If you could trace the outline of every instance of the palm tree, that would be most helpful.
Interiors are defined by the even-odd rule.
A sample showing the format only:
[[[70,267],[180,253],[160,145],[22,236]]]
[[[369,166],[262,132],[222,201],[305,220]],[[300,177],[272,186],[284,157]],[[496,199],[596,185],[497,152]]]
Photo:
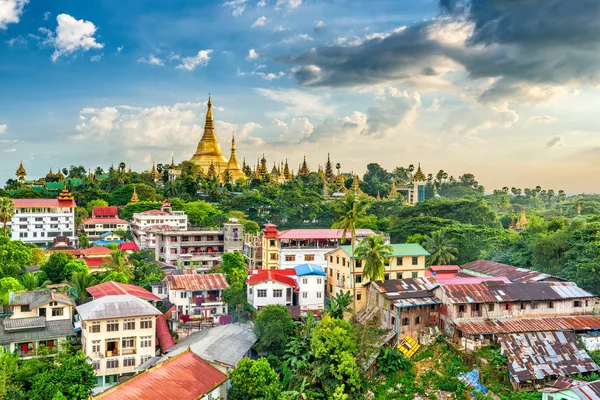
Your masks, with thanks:
[[[384,237],[379,235],[370,235],[361,241],[356,250],[356,257],[364,261],[363,270],[363,276],[371,281],[384,280],[385,272],[385,261],[387,257],[389,257],[392,251],[392,247],[385,243]]]
[[[7,225],[12,219],[15,213],[14,205],[13,200],[7,197],[0,197],[0,220],[3,224],[3,233],[5,237],[7,234]]]
[[[351,293],[350,291],[344,292],[343,291],[331,297],[329,304],[326,305],[326,310],[329,315],[333,318],[337,318],[342,319],[345,312],[348,311],[348,306],[350,305],[351,299],[350,300]]]
[[[126,257],[125,253],[119,250],[115,250],[111,252],[111,256],[110,260],[106,262],[101,266],[111,273],[123,273],[131,280],[133,280],[134,276],[129,262]]]
[[[92,286],[96,285],[96,276],[84,271],[77,272],[73,272],[73,273],[69,282],[70,284],[77,294],[77,297],[80,303],[84,302],[87,295],[87,289]]]
[[[430,254],[427,264],[428,266],[435,265],[448,265],[449,263],[457,258],[458,248],[456,247],[455,240],[447,237],[442,231],[436,231],[431,234],[431,236],[425,236],[424,241],[424,246]]]
[[[38,280],[38,276],[37,275],[32,273],[33,272],[27,272],[21,276],[21,283],[25,289],[25,290],[30,291],[31,291],[35,290],[39,288]]]
[[[354,253],[356,241],[356,225],[359,219],[365,216],[367,208],[367,204],[359,199],[353,191],[349,191],[345,196],[340,203],[337,204],[336,211],[339,217],[334,223],[332,227],[342,229],[341,242],[343,245],[346,241],[346,237],[349,232],[351,235],[351,253],[350,272],[353,297],[353,312],[356,312],[356,298],[355,287],[354,268],[355,266]]]

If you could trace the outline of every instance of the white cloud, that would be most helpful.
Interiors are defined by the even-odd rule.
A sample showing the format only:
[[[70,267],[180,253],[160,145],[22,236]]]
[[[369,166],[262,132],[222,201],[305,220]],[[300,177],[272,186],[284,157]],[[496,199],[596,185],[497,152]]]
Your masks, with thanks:
[[[457,109],[451,112],[442,127],[443,130],[463,135],[471,136],[475,135],[481,131],[491,129],[497,127],[508,128],[518,121],[519,117],[516,112],[505,107],[498,107],[477,106],[469,108],[467,107]]]
[[[257,7],[264,7],[266,6],[266,2],[265,0],[261,0],[257,3]]]
[[[250,49],[247,57],[245,58],[248,60],[253,60],[258,58],[258,54],[255,49]]]
[[[289,129],[291,136],[299,140],[303,140],[305,138],[310,136],[314,131],[314,126],[308,118],[304,117],[297,118],[293,118]]]
[[[10,47],[12,47],[16,44],[26,44],[27,42],[27,41],[24,37],[19,35],[20,36],[15,37],[5,41]]]
[[[302,141],[307,142],[337,142],[341,140],[349,142],[363,134],[367,128],[367,115],[358,111],[354,111],[351,115],[340,118],[328,118],[321,124],[314,129],[312,133],[305,137]]]
[[[186,57],[182,59],[182,63],[175,68],[182,69],[190,71],[194,70],[197,66],[206,66],[211,58],[210,55],[212,52],[211,48],[206,50],[200,50],[195,57]]]
[[[376,97],[376,102],[377,106],[368,108],[367,113],[367,122],[368,128],[365,134],[381,137],[390,135],[402,127],[408,127],[412,126],[418,117],[422,106],[419,92],[401,91],[394,87],[388,87],[382,95]]]
[[[280,44],[287,45],[297,42],[302,41],[312,41],[313,39],[310,35],[306,34],[297,34],[295,35],[284,39],[280,41]]]
[[[0,134],[2,134],[6,132],[8,128],[8,125],[6,124],[1,124],[0,127]]]
[[[138,62],[142,63],[146,63],[152,65],[161,66],[165,65],[164,64],[163,60],[151,53],[147,56],[149,57],[142,57],[137,60]]]
[[[267,20],[268,19],[264,16],[262,16],[256,19],[256,21],[250,26],[253,27],[263,26],[266,24]]]
[[[282,32],[287,30],[287,28],[286,28],[282,25],[278,25],[274,28],[274,32]]]
[[[0,3],[0,30],[4,30],[7,29],[7,25],[13,23],[20,23],[20,17],[26,4],[30,1],[28,0],[2,0]]]
[[[99,62],[103,56],[103,54],[99,55],[95,55],[90,57],[90,61],[95,62]]]
[[[546,146],[548,148],[555,148],[564,147],[566,143],[566,141],[564,137],[560,135],[558,136],[556,136],[549,141]]]
[[[61,56],[70,54],[78,50],[87,51],[91,49],[99,49],[104,47],[104,44],[98,43],[94,37],[97,29],[95,25],[90,21],[78,20],[67,14],[58,14],[57,19],[58,25],[55,33],[43,28],[38,29],[47,35],[48,39],[44,42],[54,45],[55,50],[51,57],[54,62]]]
[[[123,51],[124,45],[121,46],[117,47],[117,52],[120,53],[121,53],[122,49]]]
[[[534,116],[530,117],[527,121],[527,125],[548,124],[555,122],[557,118],[553,116],[543,115],[541,116]]]
[[[223,6],[230,9],[232,13],[233,16],[237,17],[243,14],[247,0],[232,0],[224,3],[223,2]]]
[[[272,89],[256,88],[256,92],[265,97],[273,101],[286,105],[282,110],[270,113],[268,115],[277,118],[286,118],[290,116],[296,116],[300,117],[305,116],[323,117],[333,114],[334,108],[329,101],[328,96],[319,96],[308,92],[295,89]]]
[[[270,81],[283,77],[286,74],[282,71],[276,74],[274,73],[257,72],[255,71],[251,74],[259,76],[264,79]]]
[[[51,12],[47,11],[49,12],[46,12],[43,14],[44,20],[48,20],[50,18],[51,14]]]
[[[302,4],[302,0],[277,0],[275,8],[279,9],[283,7],[287,8],[288,10],[292,10],[297,8]]]
[[[15,148],[9,148],[4,150],[2,151],[7,153],[10,152],[15,152],[18,150]]]

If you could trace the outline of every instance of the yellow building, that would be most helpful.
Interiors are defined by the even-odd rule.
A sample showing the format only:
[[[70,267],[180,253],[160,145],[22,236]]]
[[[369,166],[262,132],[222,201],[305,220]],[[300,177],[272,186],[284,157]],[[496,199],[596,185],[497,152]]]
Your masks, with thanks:
[[[351,268],[351,245],[344,245],[326,254],[328,271],[328,292],[329,296],[333,296],[341,292],[345,292],[349,291],[355,294],[357,311],[361,310],[366,303],[367,291],[369,280],[363,276],[362,272],[363,268],[363,260],[355,259],[355,268]],[[407,244],[391,244],[392,250],[391,254],[388,258],[385,268],[385,280],[425,277],[425,258],[430,255],[423,247],[418,244],[411,243]]]

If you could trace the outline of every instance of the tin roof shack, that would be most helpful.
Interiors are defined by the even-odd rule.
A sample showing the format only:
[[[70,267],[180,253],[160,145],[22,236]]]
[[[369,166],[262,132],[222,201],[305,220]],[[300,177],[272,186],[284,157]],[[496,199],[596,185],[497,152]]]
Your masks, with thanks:
[[[564,281],[564,279],[536,271],[523,268],[520,268],[496,262],[481,259],[462,265],[461,267],[462,271],[461,272],[472,276],[487,277],[505,277],[511,281],[516,282],[521,282],[525,283],[530,282],[549,282]]]
[[[435,296],[441,300],[443,304],[441,308],[440,327],[448,336],[454,337],[457,342],[462,336],[462,332],[456,328],[457,323],[490,320],[501,320],[519,318],[532,318],[583,315],[591,315],[594,309],[595,296],[578,287],[575,283],[567,282],[508,282],[497,280],[491,281],[487,280],[480,283],[460,284],[461,279],[472,279],[470,278],[459,278],[449,283],[441,281],[439,287],[434,290]],[[483,342],[491,338],[483,338]]]
[[[428,278],[413,278],[372,282],[367,292],[367,305],[359,315],[357,320],[361,323],[372,320],[384,329],[390,330],[386,342],[395,337],[395,343],[399,343],[407,335],[419,341],[427,341],[427,338],[431,337],[429,328],[437,328],[439,320],[440,302],[433,296],[432,289],[439,285],[434,278]]]
[[[516,390],[526,387],[537,387],[545,382],[549,378],[557,378],[561,376],[568,376],[578,374],[587,374],[598,370],[598,366],[581,346],[578,341],[575,333],[565,332],[535,332],[531,333],[503,334],[498,335],[502,353],[507,357],[511,383]]]
[[[542,393],[542,400],[579,400],[600,399],[600,380],[590,382],[568,379],[570,378],[560,377],[549,387],[540,390]]]

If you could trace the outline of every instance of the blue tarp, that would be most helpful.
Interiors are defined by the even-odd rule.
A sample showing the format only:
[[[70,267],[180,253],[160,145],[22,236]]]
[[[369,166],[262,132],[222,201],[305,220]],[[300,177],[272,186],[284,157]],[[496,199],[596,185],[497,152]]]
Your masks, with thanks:
[[[468,386],[473,386],[475,389],[485,393],[489,392],[487,388],[483,386],[479,380],[479,370],[475,369],[471,371],[463,374],[459,374],[458,377],[460,380]]]

